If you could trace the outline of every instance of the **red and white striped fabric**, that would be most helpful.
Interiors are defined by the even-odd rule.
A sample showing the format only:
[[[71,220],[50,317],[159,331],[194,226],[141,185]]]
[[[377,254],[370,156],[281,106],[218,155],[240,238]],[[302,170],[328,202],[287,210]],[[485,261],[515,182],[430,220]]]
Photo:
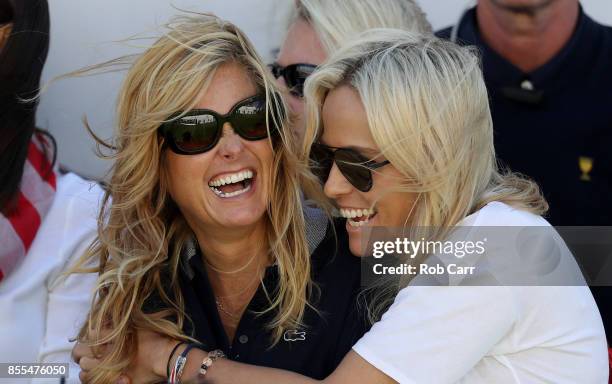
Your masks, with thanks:
[[[40,226],[53,201],[56,189],[56,174],[52,166],[52,155],[54,150],[43,134],[35,133],[30,141],[27,160],[25,164],[19,192],[17,198],[16,208],[6,215],[0,213],[0,277],[0,282],[16,269],[26,256]]]

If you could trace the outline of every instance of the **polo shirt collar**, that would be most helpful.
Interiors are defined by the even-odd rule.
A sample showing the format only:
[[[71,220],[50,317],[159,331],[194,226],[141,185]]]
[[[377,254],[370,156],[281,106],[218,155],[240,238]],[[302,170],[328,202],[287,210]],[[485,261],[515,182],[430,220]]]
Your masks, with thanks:
[[[197,270],[202,276],[206,276],[205,270],[202,259],[202,255],[200,251],[199,246],[194,238],[190,238],[186,242],[183,247],[181,252],[180,259],[181,268],[189,281],[193,281]],[[323,240],[324,236],[315,240],[311,237],[307,237],[311,256],[311,268],[315,273],[324,267],[326,262],[328,261],[323,253],[315,253],[315,251]],[[264,282],[272,282],[277,280],[278,274],[278,270],[276,262],[275,263],[267,267],[264,279]]]
[[[578,19],[575,30],[570,39],[558,54],[553,57],[550,61],[530,73],[525,73],[490,48],[482,38],[478,29],[476,8],[470,9],[462,19],[458,34],[460,40],[481,47],[482,51],[483,71],[489,86],[497,87],[508,86],[516,86],[525,80],[529,80],[533,85],[535,89],[556,89],[565,85],[571,78],[562,75],[566,71],[583,71],[587,68],[592,55],[594,41],[593,36],[597,27],[594,21],[585,14],[580,6]]]
[[[207,292],[211,297],[215,297],[213,293],[204,264],[202,254],[196,242],[192,240],[190,243],[194,246],[192,254],[185,253],[185,257],[186,263],[185,268],[185,272],[189,279],[189,280],[193,280],[197,273],[199,279],[203,282]],[[264,274],[263,281],[267,289],[275,290],[278,280],[278,269],[276,263],[267,267]],[[255,309],[250,304],[249,309],[254,310],[260,310],[262,305],[265,307],[266,303],[265,300],[259,300],[258,295],[255,293],[253,302]]]
[[[180,263],[185,274],[188,280],[192,280],[195,275],[195,267],[193,263],[199,258],[197,257],[193,257],[198,255],[198,250],[199,248],[195,239],[193,238],[188,239],[181,250],[180,259]]]

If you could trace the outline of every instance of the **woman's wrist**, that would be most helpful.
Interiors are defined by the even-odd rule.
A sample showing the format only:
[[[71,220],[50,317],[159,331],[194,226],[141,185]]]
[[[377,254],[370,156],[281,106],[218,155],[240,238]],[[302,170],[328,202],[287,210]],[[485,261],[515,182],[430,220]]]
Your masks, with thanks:
[[[178,356],[183,352],[179,350],[182,346],[186,347],[186,342],[182,341],[177,341],[171,352],[169,354],[166,366],[166,372],[164,378],[167,379],[170,377],[171,370],[175,363],[175,359],[179,357]]]
[[[162,375],[158,372],[162,366],[158,365],[155,374],[164,378],[169,382],[177,383],[190,380],[201,379],[208,376],[209,371],[218,360],[225,358],[225,354],[220,350],[215,350],[210,352],[203,350],[200,344],[189,343],[173,340],[168,346],[172,349],[168,353],[168,359]]]
[[[153,363],[153,373],[158,376],[167,379],[169,372],[168,368],[171,370],[176,360],[186,347],[188,345],[184,342],[179,340],[172,339],[168,339],[166,343],[162,349],[161,347],[158,355],[162,357],[155,360],[158,360]]]
[[[188,382],[199,379],[199,374],[201,362],[208,356],[208,352],[203,350],[198,346],[191,349],[190,350],[186,357],[187,358],[184,365],[182,374],[179,381]],[[187,346],[181,346],[181,350],[185,350]],[[179,355],[178,352],[174,359],[176,361]]]

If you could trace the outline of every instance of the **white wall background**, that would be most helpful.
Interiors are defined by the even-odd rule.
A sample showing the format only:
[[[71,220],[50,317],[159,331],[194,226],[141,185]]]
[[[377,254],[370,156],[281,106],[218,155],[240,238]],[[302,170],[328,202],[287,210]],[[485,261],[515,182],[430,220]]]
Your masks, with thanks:
[[[63,0],[50,0],[51,26],[51,44],[48,58],[43,75],[43,83],[59,75],[129,53],[141,52],[150,41],[120,42],[134,35],[159,36],[161,25],[180,12],[176,9],[211,12],[236,24],[250,37],[266,62],[273,60],[272,52],[280,43],[293,0],[89,0],[85,1]],[[88,77],[67,79],[52,83],[42,98],[38,114],[38,126],[51,131],[58,141],[60,165],[90,178],[101,178],[111,164],[96,158],[94,152],[94,142],[84,128],[81,119],[86,115],[94,131],[102,138],[111,138],[114,119],[114,104],[121,81],[125,73],[121,72]],[[462,11],[472,4],[472,0],[418,0],[436,30],[455,23]],[[583,7],[590,16],[605,24],[612,25],[612,0],[582,0]]]

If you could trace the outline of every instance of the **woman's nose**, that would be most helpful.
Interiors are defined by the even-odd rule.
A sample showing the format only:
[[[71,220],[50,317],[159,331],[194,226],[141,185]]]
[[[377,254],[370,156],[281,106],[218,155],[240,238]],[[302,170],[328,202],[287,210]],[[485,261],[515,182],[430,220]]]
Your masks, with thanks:
[[[348,182],[344,176],[340,171],[334,162],[329,174],[328,178],[324,186],[324,192],[326,196],[332,199],[336,199],[341,196],[349,193],[353,190],[353,186]]]
[[[243,151],[244,147],[244,144],[241,137],[237,134],[229,123],[225,123],[223,127],[223,131],[222,136],[219,142],[219,154],[227,159],[232,159],[236,158],[239,153]]]

